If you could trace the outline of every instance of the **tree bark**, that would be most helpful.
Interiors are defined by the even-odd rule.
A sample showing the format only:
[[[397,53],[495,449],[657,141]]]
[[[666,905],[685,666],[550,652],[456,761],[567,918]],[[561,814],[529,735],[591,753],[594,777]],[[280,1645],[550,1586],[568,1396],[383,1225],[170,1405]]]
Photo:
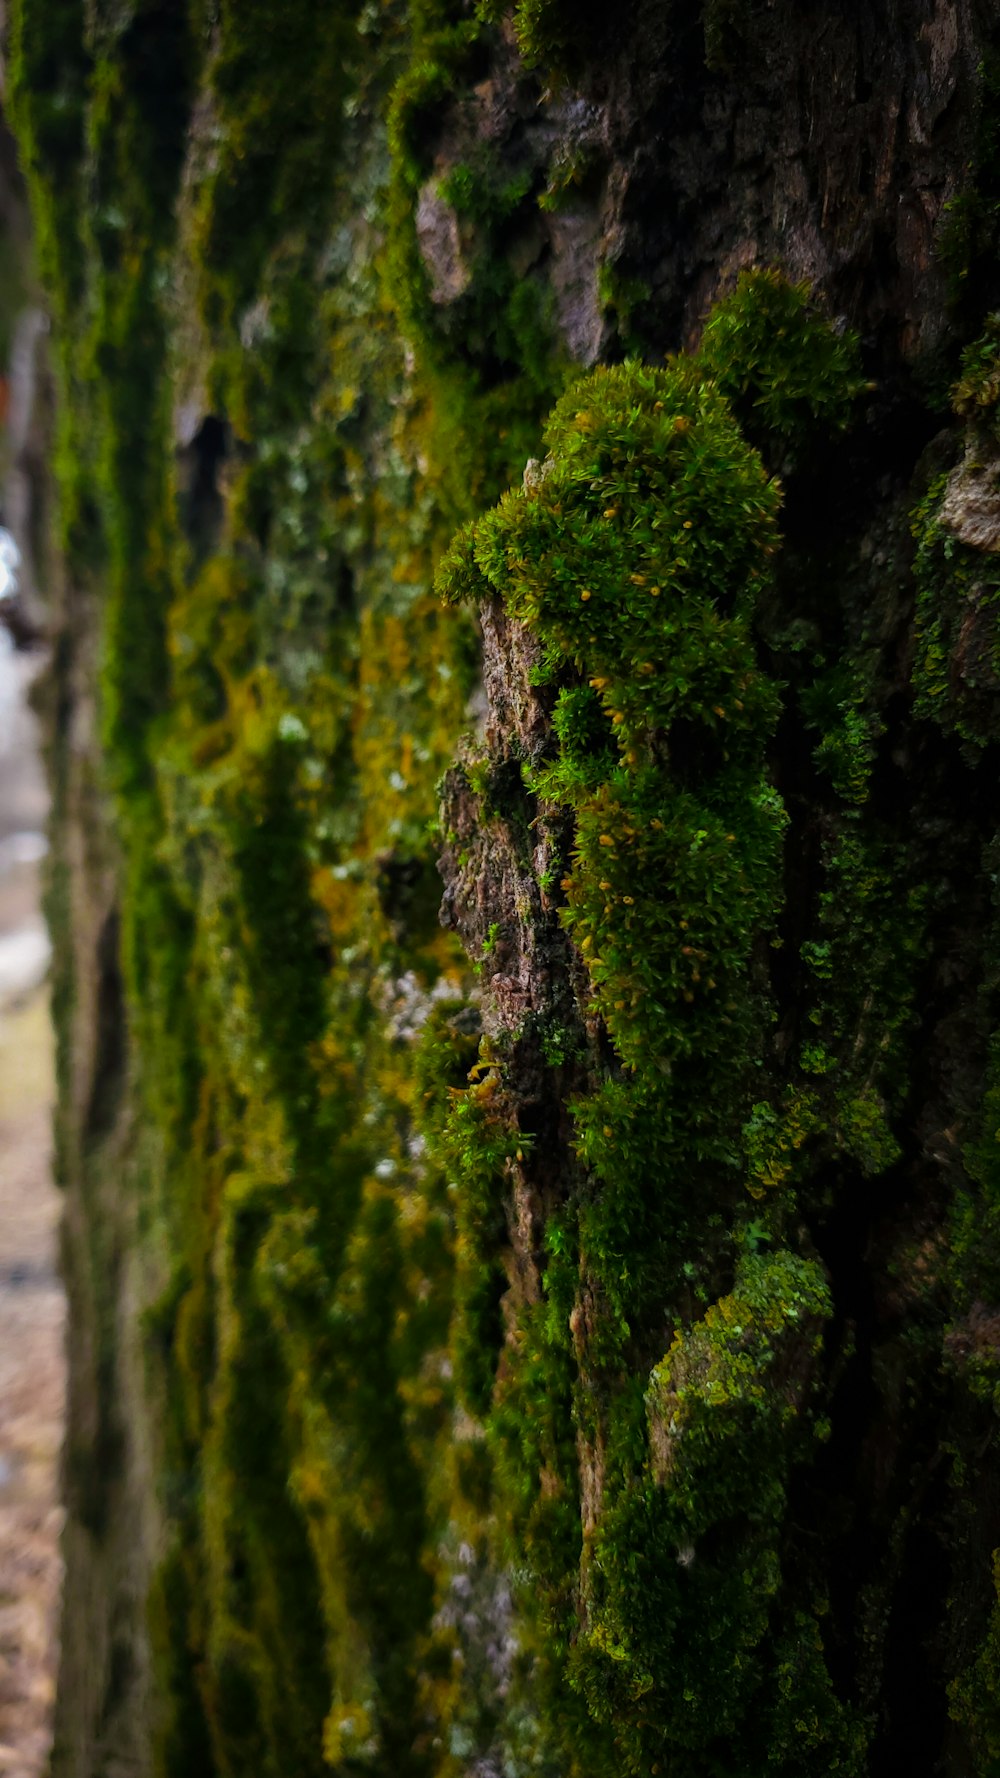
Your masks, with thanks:
[[[60,405],[57,647],[50,691],[60,1138],[74,1330],[66,1465],[67,1585],[55,1774],[441,1773],[991,1774],[1000,1755],[999,1491],[995,1409],[1000,1323],[996,922],[1000,402],[1000,33],[991,7],[952,0],[855,5],[748,0],[599,9],[370,6],[352,13],[24,0],[12,9],[12,102],[53,316]]]

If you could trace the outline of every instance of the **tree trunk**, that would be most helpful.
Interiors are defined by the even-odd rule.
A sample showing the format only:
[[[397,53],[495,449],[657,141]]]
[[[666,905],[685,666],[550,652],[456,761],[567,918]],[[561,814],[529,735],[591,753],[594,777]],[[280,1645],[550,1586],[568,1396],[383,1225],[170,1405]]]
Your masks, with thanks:
[[[16,0],[11,24],[10,95],[54,324],[59,520],[50,573],[60,632],[50,690],[60,1142],[73,1316],[63,1657],[54,1774],[442,1774],[992,1774],[1000,1757],[1000,1486],[994,1401],[1000,1377],[998,809],[1000,528],[1000,31],[992,7],[948,0],[841,6],[758,0],[568,8],[563,0],[361,7]]]

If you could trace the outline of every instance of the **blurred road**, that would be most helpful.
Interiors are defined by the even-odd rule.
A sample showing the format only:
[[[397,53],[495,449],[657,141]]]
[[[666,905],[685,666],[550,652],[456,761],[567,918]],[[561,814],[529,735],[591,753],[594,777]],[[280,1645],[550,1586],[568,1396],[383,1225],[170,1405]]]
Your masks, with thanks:
[[[45,1768],[49,1746],[60,1579],[58,1473],[64,1402],[64,1295],[55,1269],[60,1202],[50,1174],[53,1059],[45,979],[49,944],[39,909],[39,868],[44,851],[46,796],[33,722],[24,699],[35,664],[34,657],[16,654],[0,626],[0,1775],[4,1778],[38,1778]]]

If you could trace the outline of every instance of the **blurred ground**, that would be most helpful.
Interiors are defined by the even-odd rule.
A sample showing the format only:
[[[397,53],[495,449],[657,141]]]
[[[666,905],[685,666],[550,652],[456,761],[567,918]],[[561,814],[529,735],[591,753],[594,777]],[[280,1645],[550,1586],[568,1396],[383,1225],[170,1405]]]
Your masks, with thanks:
[[[44,1770],[49,1746],[60,1578],[58,1476],[64,1397],[64,1296],[56,1271],[59,1198],[50,1176],[53,1059],[44,976],[49,948],[38,906],[45,790],[24,695],[33,667],[32,658],[12,653],[0,629],[0,1775],[4,1778],[34,1778]]]

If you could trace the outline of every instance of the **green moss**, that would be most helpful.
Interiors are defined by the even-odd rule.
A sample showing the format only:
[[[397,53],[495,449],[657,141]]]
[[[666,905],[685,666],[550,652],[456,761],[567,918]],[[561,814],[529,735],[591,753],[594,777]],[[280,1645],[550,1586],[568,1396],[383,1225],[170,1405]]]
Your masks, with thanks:
[[[742,271],[732,294],[718,303],[705,324],[700,356],[705,369],[732,403],[750,436],[756,440],[763,434],[798,456],[815,437],[846,430],[855,414],[857,401],[867,386],[861,370],[857,336],[849,331],[837,334],[812,301],[807,283],[792,284],[775,269]]]
[[[50,0],[15,9],[13,86],[60,330],[64,535],[85,594],[102,601],[102,733],[123,861],[130,1115],[148,1135],[121,1175],[159,1297],[148,1320],[164,1550],[150,1604],[160,1774],[397,1771],[617,1772],[859,1772],[860,1730],[827,1673],[821,1591],[800,1565],[787,1488],[825,1435],[815,1369],[829,1293],[802,1227],[817,1155],[872,1177],[893,1165],[924,904],[900,896],[898,839],[870,814],[880,728],[864,657],[837,672],[826,641],[800,702],[829,809],[801,1001],[805,1034],[776,1059],[770,974],[788,820],[770,762],[785,672],[760,633],[777,591],[779,489],[742,430],[791,462],[847,426],[861,389],[855,344],[777,273],[747,275],[707,324],[701,359],[597,372],[561,397],[527,481],[462,533],[444,563],[445,609],[431,591],[445,538],[519,471],[565,378],[541,273],[518,276],[509,245],[572,167],[502,178],[469,142],[446,171],[436,164],[443,122],[473,94],[497,42],[489,22],[438,4],[287,13],[268,5],[93,15]],[[451,757],[478,671],[474,621],[460,601],[494,598],[538,640],[553,730],[536,758],[468,765],[468,792],[528,850],[534,797],[570,837],[541,885],[575,953],[580,989],[518,1039],[563,1105],[559,1182],[548,1188],[527,1282],[511,1243],[516,1196],[549,1160],[518,1126],[515,1047],[481,1045],[468,968],[434,922],[435,783]],[[169,445],[174,399],[195,389],[225,438],[210,523],[197,530]],[[427,185],[452,215],[470,279],[454,304],[434,302],[415,217]],[[593,23],[548,2],[514,10],[524,60],[570,71]],[[456,1576],[481,1587],[482,1607],[448,1621]],[[611,281],[620,326],[642,293]],[[487,960],[508,935],[494,923],[479,948]]]
[[[483,25],[474,20],[447,21],[437,11],[425,22],[415,18],[409,64],[396,83],[389,109],[389,139],[392,161],[388,286],[405,332],[417,347],[420,373],[430,399],[432,452],[456,521],[496,495],[525,458],[542,414],[556,393],[565,371],[552,324],[551,295],[537,271],[519,272],[507,249],[518,222],[529,228],[540,190],[529,174],[499,175],[488,143],[470,149],[470,158],[437,175],[430,149],[441,128],[442,106],[474,87],[483,54]],[[452,216],[460,247],[461,288],[446,302],[436,301],[417,233],[417,212],[428,191]]]
[[[692,1329],[678,1333],[666,1358],[652,1371],[646,1399],[657,1479],[669,1491],[670,1503],[694,1536],[702,1536],[721,1510],[749,1510],[766,1475],[769,1486],[778,1486],[762,1448],[773,1441],[783,1461],[788,1461],[785,1434],[793,1426],[808,1437],[801,1418],[803,1374],[795,1371],[781,1387],[780,1351],[789,1338],[797,1348],[799,1331],[808,1331],[808,1344],[800,1359],[817,1358],[823,1323],[833,1311],[824,1273],[816,1263],[787,1253],[749,1254],[740,1263],[733,1292],[718,1301]],[[716,1445],[731,1440],[735,1463],[719,1466]],[[759,1503],[762,1518],[768,1516],[766,1495]]]
[[[213,104],[216,143],[196,200],[194,253],[203,284],[202,300],[212,325],[234,320],[259,294],[266,263],[277,238],[300,226],[318,236],[331,191],[329,170],[340,148],[342,110],[349,87],[355,41],[352,6],[324,14],[305,2],[292,9],[269,0],[250,0],[249,4],[223,4],[217,11],[208,88]]]
[[[865,831],[855,820],[846,820],[825,854],[826,879],[819,905],[820,948],[813,1001],[808,1017],[814,1033],[837,1059],[837,1088],[847,1124],[859,1130],[872,1117],[880,1120],[879,1099],[897,1107],[906,1088],[907,1043],[916,1019],[917,969],[924,952],[928,899],[926,886],[908,870],[906,849],[899,850],[893,835],[874,823]]]
[[[63,0],[41,7],[17,6],[11,16],[9,99],[23,165],[30,188],[40,270],[63,322],[83,294],[84,258],[81,235],[83,158],[87,84],[93,63],[85,40],[85,9],[79,0]]]
[[[590,0],[572,6],[567,0],[516,0],[512,8],[503,0],[477,0],[477,15],[498,24],[511,12],[517,46],[526,66],[530,68],[540,67],[549,74],[562,75],[571,74],[584,65],[588,56],[598,51],[607,33],[607,20],[603,9]]]
[[[100,207],[79,199],[79,230],[64,229],[62,402],[76,483],[62,492],[74,567],[103,601],[102,731],[125,865],[123,963],[130,1014],[132,1112],[148,1129],[147,1174],[127,1166],[120,1189],[135,1196],[154,1278],[168,1272],[151,1339],[150,1388],[163,1413],[156,1461],[169,1554],[150,1599],[160,1772],[323,1770],[355,1706],[376,1760],[406,1771],[423,1770],[427,1716],[419,1679],[451,1505],[451,1385],[445,1371],[455,1237],[446,1177],[419,1156],[414,1042],[378,1011],[400,990],[420,1007],[447,970],[460,1000],[464,977],[428,909],[434,783],[448,758],[470,688],[468,626],[430,601],[432,558],[448,520],[422,478],[427,427],[382,290],[386,89],[397,67],[391,54],[343,111],[348,21],[283,21],[263,7],[221,20],[210,65],[198,72],[187,14],[126,17],[96,33],[82,64],[80,141],[99,173]],[[183,539],[169,443],[172,363],[194,352],[238,451],[218,492],[218,531]],[[218,158],[208,170],[197,155],[177,193],[196,75],[217,127]],[[206,333],[171,342],[173,279],[199,288]],[[39,201],[59,195],[55,148],[39,141]],[[264,287],[267,327],[237,333],[244,305]],[[46,85],[24,47],[20,80],[36,111]],[[474,1307],[470,1365],[480,1364],[480,1323],[492,1306]],[[333,156],[345,130],[352,143],[346,172]]]
[[[993,411],[999,394],[997,317],[989,316],[984,332],[962,353],[961,374],[952,391],[953,410],[966,422],[966,460],[956,471],[936,478],[912,515],[911,529],[916,545],[914,570],[917,592],[916,625],[917,649],[912,678],[916,712],[975,747],[995,739],[994,691],[1000,678],[1000,644],[993,609],[1000,594],[1000,572],[988,547],[975,548],[960,535],[955,516],[948,517],[944,502],[957,496],[958,512],[993,448]],[[971,498],[971,518],[975,520],[975,499]]]
[[[813,682],[802,688],[799,703],[808,726],[818,737],[814,753],[815,763],[844,802],[861,808],[867,801],[878,742],[885,726],[872,706],[871,697],[875,662],[863,656],[860,660],[837,662],[832,669],[820,670]]]
[[[595,1598],[571,1668],[596,1714],[632,1718],[639,1698],[646,1714],[655,1708],[668,1743],[695,1751],[734,1733],[761,1681],[769,1620],[781,1583],[780,1534],[790,1465],[822,1434],[822,1425],[805,1411],[810,1367],[818,1356],[823,1323],[832,1310],[821,1268],[788,1252],[745,1257],[738,1270],[734,1289],[690,1329],[678,1333],[668,1355],[651,1373],[646,1398],[652,1476],[603,1523],[595,1552]],[[643,1738],[625,1729],[623,1750],[628,1768],[637,1767]],[[620,1560],[628,1546],[644,1553],[634,1569]],[[798,1626],[792,1644],[817,1631],[810,1620]],[[656,1676],[670,1672],[669,1689],[658,1685]],[[830,1717],[828,1680],[823,1702]]]
[[[824,1128],[818,1093],[808,1088],[787,1089],[778,1108],[765,1101],[753,1105],[742,1132],[747,1168],[747,1188],[753,1198],[761,1199],[772,1189],[786,1185],[802,1173],[804,1157],[800,1153],[809,1140]],[[814,1065],[807,1072],[821,1072]]]
[[[706,1053],[705,1031],[738,1024],[736,1001],[749,935],[775,896],[774,848],[782,816],[765,786],[754,783],[753,754],[774,718],[773,693],[755,668],[745,606],[773,548],[775,493],[736,433],[725,408],[685,365],[660,372],[636,368],[600,373],[564,397],[549,423],[547,468],[539,484],[511,494],[454,547],[441,573],[447,597],[500,591],[512,614],[538,631],[552,668],[562,660],[587,682],[561,691],[555,719],[560,758],[532,775],[533,788],[574,808],[576,833],[564,919],[586,959],[596,1001],[626,1067]],[[674,746],[689,753],[702,782],[673,784],[660,765],[678,724]],[[663,908],[663,882],[671,883],[671,904]]]
[[[171,1675],[165,1689],[169,1703],[161,1706],[153,1733],[153,1769],[157,1778],[180,1778],[180,1773],[189,1772],[192,1778],[212,1778],[215,1771],[208,1727],[193,1670],[192,1622],[196,1617],[192,1576],[187,1572],[181,1550],[176,1546],[163,1558],[154,1575],[148,1604],[150,1643],[154,1662],[161,1673]]]
[[[633,313],[650,300],[651,290],[646,280],[625,275],[608,261],[603,261],[598,270],[598,294],[602,310],[614,323],[617,334],[625,350],[637,353],[641,351],[640,337],[632,326]]]
[[[804,1777],[819,1767],[841,1778],[863,1778],[869,1769],[866,1728],[858,1714],[840,1703],[831,1691],[822,1633],[826,1604],[824,1600],[817,1615],[797,1614],[790,1633],[778,1643],[774,1695],[769,1714],[767,1758],[772,1767]]]
[[[458,1392],[471,1413],[482,1419],[490,1402],[503,1335],[500,1305],[508,1283],[503,1257],[507,1242],[504,1189],[510,1164],[516,1157],[520,1139],[505,1118],[501,1071],[490,1062],[487,1048],[480,1057],[477,1039],[470,1034],[468,1013],[459,1003],[445,1004],[430,1019],[421,1042],[417,1073],[424,1090],[419,1124],[435,1163],[444,1173],[455,1202],[456,1247],[455,1316],[450,1332]]]
[[[912,675],[916,712],[969,743],[980,746],[997,737],[994,689],[1000,678],[1000,644],[993,609],[1000,595],[1000,569],[990,555],[967,545],[941,519],[941,506],[949,478],[937,479],[915,511],[912,526],[916,547],[914,570],[917,592],[916,627],[917,651]]]
[[[552,673],[563,663],[587,682],[564,687],[556,706],[557,762],[531,774],[532,788],[574,810],[575,839],[562,916],[586,963],[594,1001],[625,1071],[574,1106],[578,1148],[603,1188],[580,1215],[582,1251],[608,1302],[600,1333],[608,1361],[670,1276],[662,1220],[665,1194],[679,1212],[680,1179],[707,1175],[704,1202],[693,1196],[692,1219],[707,1213],[733,1154],[735,1134],[714,1129],[701,1095],[682,1112],[688,1068],[738,1106],[740,1076],[758,1017],[747,994],[746,969],[754,929],[773,909],[782,812],[760,775],[760,747],[774,717],[773,693],[757,671],[748,632],[748,602],[773,550],[776,496],[719,400],[681,363],[661,372],[626,369],[598,374],[562,399],[549,425],[545,474],[458,540],[442,571],[449,597],[500,590],[512,613],[538,630]],[[680,782],[664,767],[672,742],[678,753]],[[663,1075],[676,1079],[678,1098],[663,1095]]]
[[[860,1771],[862,1733],[829,1686],[815,1615],[798,1606],[777,1664],[770,1635],[784,1590],[780,1561],[788,1470],[823,1433],[799,1411],[830,1303],[823,1274],[810,1258],[747,1251],[734,1289],[677,1339],[692,1377],[690,1415],[673,1468],[647,1442],[631,1354],[657,1318],[700,1274],[684,1254],[717,1252],[746,1185],[756,1195],[805,1175],[797,1151],[829,1130],[830,1110],[816,1090],[790,1087],[777,1108],[751,1097],[769,1023],[768,997],[751,959],[780,910],[780,855],[786,817],[766,771],[779,691],[760,668],[753,626],[777,546],[778,491],[737,429],[718,374],[683,360],[655,372],[632,364],[594,374],[562,397],[545,432],[544,461],[496,509],[459,534],[440,572],[447,599],[497,598],[543,645],[539,678],[554,688],[552,748],[521,772],[544,804],[571,811],[574,831],[560,914],[585,966],[591,995],[583,1010],[609,1038],[615,1060],[571,1108],[583,1181],[565,1211],[550,1221],[545,1303],[518,1312],[516,1337],[496,1383],[490,1427],[504,1497],[540,1590],[533,1611],[545,1659],[565,1671],[586,1716],[567,1708],[558,1733],[568,1750],[586,1718],[614,1734],[617,1761],[631,1771],[685,1747],[697,1762],[711,1746],[739,1745],[751,1767],[770,1757],[792,1772],[810,1744],[841,1770]],[[816,362],[831,381],[814,405],[800,391],[763,403],[779,436],[844,419],[853,393],[849,353],[792,292],[806,346],[791,348],[786,388]],[[896,1153],[860,1085],[837,1127],[866,1166],[883,1167]],[[586,1449],[600,1450],[601,1504],[581,1549],[575,1503]],[[810,1670],[810,1704],[790,1723],[787,1675]],[[690,1566],[686,1550],[712,1527],[711,1556]],[[833,1065],[817,1042],[805,1057],[813,1077]],[[847,788],[857,795],[872,762],[869,744]],[[478,1218],[472,1172],[459,1178],[471,1218]],[[788,1394],[777,1384],[788,1339]],[[666,1371],[654,1373],[650,1399],[659,1398]]]
[[[975,1660],[952,1684],[950,1691],[950,1715],[966,1731],[973,1752],[974,1770],[980,1778],[990,1778],[1000,1767],[1000,1713],[997,1701],[1000,1694],[1000,1550],[993,1553],[993,1584],[997,1595],[988,1630]]]
[[[770,1703],[761,1685],[770,1657],[766,1635],[781,1585],[780,1532],[789,1467],[822,1432],[822,1424],[803,1411],[810,1365],[816,1358],[830,1299],[820,1268],[787,1252],[744,1259],[732,1294],[720,1299],[700,1322],[677,1336],[669,1354],[652,1372],[646,1394],[651,1473],[605,1515],[596,1538],[587,1625],[574,1650],[570,1671],[598,1720],[615,1721],[624,1765],[638,1770],[657,1744],[687,1750],[692,1761],[731,1742],[754,1698],[752,1739],[764,1732]],[[825,1684],[826,1732],[815,1737],[826,1742],[839,1714]],[[807,1619],[788,1640],[793,1648],[817,1629]],[[745,1752],[754,1770],[764,1754],[759,1745],[756,1754]],[[641,1551],[639,1559],[624,1560],[626,1550]],[[660,1735],[649,1734],[654,1713]]]
[[[964,419],[993,425],[993,411],[1000,400],[1000,314],[988,315],[983,333],[963,351],[959,378],[952,392],[953,405],[956,413]]]
[[[59,404],[53,450],[56,475],[60,542],[72,561],[94,554],[95,492],[87,443],[91,443],[87,356],[82,347],[81,311],[86,298],[87,254],[85,239],[86,93],[93,66],[83,6],[72,0],[43,7],[14,6],[10,17],[9,106],[30,198],[39,271],[50,297],[56,321],[53,351],[61,387],[73,396]]]
[[[753,670],[746,637],[746,611],[738,606],[767,571],[767,557],[775,547],[778,493],[740,437],[725,406],[690,365],[679,362],[661,373],[632,366],[599,374],[568,392],[554,410],[544,439],[549,455],[540,478],[525,490],[515,490],[453,547],[440,581],[447,598],[465,598],[483,584],[505,596],[513,614],[537,629],[552,659],[567,658],[592,682],[623,754],[682,713],[712,736],[731,733],[735,744],[774,709]]]

